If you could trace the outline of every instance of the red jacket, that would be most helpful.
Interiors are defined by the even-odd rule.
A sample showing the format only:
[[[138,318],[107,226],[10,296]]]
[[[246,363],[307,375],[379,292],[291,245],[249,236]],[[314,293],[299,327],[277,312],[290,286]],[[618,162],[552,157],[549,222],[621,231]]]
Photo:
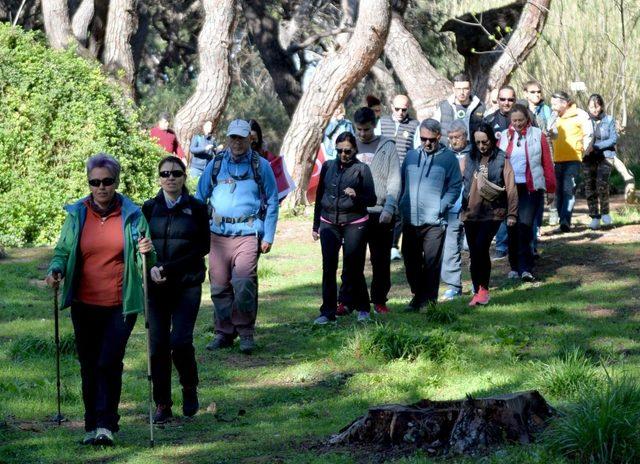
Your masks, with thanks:
[[[158,127],[153,127],[150,132],[150,136],[167,152],[175,155],[180,158],[184,160],[185,156],[183,151],[178,142],[176,134],[171,130],[163,130]]]

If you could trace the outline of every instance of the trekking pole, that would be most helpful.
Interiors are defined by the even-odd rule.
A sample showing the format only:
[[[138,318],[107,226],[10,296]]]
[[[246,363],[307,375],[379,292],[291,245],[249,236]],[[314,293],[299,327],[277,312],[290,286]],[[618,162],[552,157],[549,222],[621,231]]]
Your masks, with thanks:
[[[151,364],[150,341],[149,315],[148,296],[147,262],[146,258],[146,254],[142,253],[143,282],[144,308],[146,339],[147,361],[148,398],[149,416],[150,442],[150,447],[154,447],[154,437],[153,414],[153,396],[152,389]],[[144,232],[140,236],[145,237]]]
[[[57,396],[57,414],[53,417],[53,421],[59,425],[67,419],[61,414],[61,385],[60,362],[60,348],[59,325],[59,316],[58,293],[58,289],[57,285],[54,289],[54,335],[56,350],[56,374]]]

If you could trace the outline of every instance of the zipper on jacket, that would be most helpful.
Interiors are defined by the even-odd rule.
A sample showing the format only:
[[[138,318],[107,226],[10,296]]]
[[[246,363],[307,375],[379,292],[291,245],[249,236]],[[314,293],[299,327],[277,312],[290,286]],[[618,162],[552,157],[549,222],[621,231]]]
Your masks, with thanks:
[[[341,169],[341,165],[339,163],[338,166],[338,177],[336,187],[337,187],[336,194],[336,200],[335,204],[336,204],[335,210],[336,208],[335,217],[335,224],[339,224],[338,217],[339,219],[339,207],[340,187],[342,176],[344,172],[344,169]]]
[[[168,238],[171,231],[171,226],[173,215],[170,209],[168,212],[168,218],[167,223],[165,227],[164,247],[164,257],[167,262],[169,260],[168,253]]]

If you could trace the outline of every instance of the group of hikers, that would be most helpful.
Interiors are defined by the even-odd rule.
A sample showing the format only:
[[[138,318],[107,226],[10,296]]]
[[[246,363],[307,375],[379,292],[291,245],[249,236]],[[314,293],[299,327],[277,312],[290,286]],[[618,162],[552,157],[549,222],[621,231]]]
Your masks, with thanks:
[[[320,241],[322,253],[322,305],[314,324],[326,325],[354,311],[359,321],[369,320],[372,302],[376,314],[388,314],[387,300],[391,285],[390,260],[402,257],[412,296],[406,310],[415,311],[437,303],[440,280],[448,286],[440,299],[449,300],[462,296],[461,253],[467,240],[473,293],[470,306],[488,304],[491,267],[490,246],[496,234],[496,254],[503,248],[511,266],[509,277],[531,282],[544,203],[556,203],[560,232],[570,231],[577,175],[583,167],[592,229],[610,223],[608,183],[617,132],[612,118],[605,114],[602,96],[590,96],[587,115],[565,92],[553,93],[550,107],[543,101],[541,85],[533,80],[525,84],[526,101],[517,103],[515,88],[505,85],[495,95],[497,107],[489,111],[472,92],[470,79],[461,73],[454,78],[454,95],[440,103],[433,117],[419,122],[409,116],[410,100],[402,94],[393,98],[391,116],[381,116],[381,101],[371,96],[347,124],[344,112],[338,111],[326,130],[325,161],[320,171],[313,218],[312,238]],[[294,186],[281,158],[266,150],[258,122],[236,119],[227,126],[225,145],[218,145],[208,121],[190,143],[190,167],[169,125],[169,115],[162,115],[150,134],[169,153],[158,163],[159,192],[140,207],[118,191],[121,167],[115,158],[102,152],[89,158],[86,164],[89,195],[65,207],[67,214],[45,281],[56,289],[63,281],[62,308],[70,307],[81,371],[86,431],[82,444],[112,445],[117,428],[125,346],[144,303],[142,254],[148,265],[148,318],[155,424],[172,418],[171,369],[176,368],[182,388],[182,413],[189,418],[198,412],[198,375],[193,336],[206,271],[205,256],[209,259],[209,279],[214,311],[215,335],[206,347],[207,351],[231,347],[238,336],[241,353],[253,352],[258,299],[257,269],[259,256],[270,251],[274,241],[280,202]],[[371,257],[372,277],[370,293],[364,274],[367,246]],[[341,247],[343,251],[342,282],[338,290],[336,275]],[[194,196],[187,187],[187,175],[198,181]]]

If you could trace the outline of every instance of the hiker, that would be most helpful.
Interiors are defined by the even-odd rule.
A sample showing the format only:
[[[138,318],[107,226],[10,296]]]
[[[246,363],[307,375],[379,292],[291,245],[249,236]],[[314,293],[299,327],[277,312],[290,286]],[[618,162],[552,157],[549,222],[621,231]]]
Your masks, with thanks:
[[[602,95],[594,94],[589,97],[588,104],[588,110],[594,129],[594,135],[593,150],[584,156],[582,162],[586,197],[589,211],[589,215],[592,219],[589,228],[595,230],[600,228],[600,222],[605,225],[609,225],[613,222],[609,212],[609,180],[613,165],[613,160],[616,155],[616,148],[617,134],[615,122],[612,116],[606,114],[604,110],[604,101]]]
[[[455,203],[448,212],[447,219],[447,227],[445,237],[441,275],[441,280],[447,287],[441,298],[445,301],[452,300],[462,295],[462,261],[461,254],[464,242],[464,226],[460,218],[460,213],[463,195],[462,190]],[[455,154],[460,166],[471,149],[471,145],[468,141],[467,126],[463,120],[455,120],[450,124],[448,137],[449,147]]]
[[[354,134],[353,124],[349,120],[345,118],[346,112],[344,104],[340,104],[334,112],[331,119],[324,132],[323,141],[322,143],[325,151],[325,159],[335,159],[337,155],[335,149],[336,140],[339,135],[344,132],[348,132]]]
[[[181,159],[185,159],[185,155],[179,143],[175,132],[170,127],[170,115],[164,111],[160,115],[156,126],[151,129],[150,133],[150,137],[155,140],[157,144],[161,147],[168,153],[175,155]]]
[[[498,96],[498,110],[485,118],[484,122],[488,123],[493,129],[497,140],[503,131],[507,129],[510,123],[510,112],[516,101],[516,91],[512,86],[506,85],[499,89]],[[508,235],[506,222],[503,222],[495,235],[496,244],[495,249],[495,253],[491,259],[495,261],[505,259],[508,255]]]
[[[258,153],[269,162],[274,174],[278,191],[278,198],[279,202],[283,201],[289,193],[295,189],[295,184],[287,170],[282,156],[278,156],[267,150],[264,146],[262,131],[261,127],[256,120],[252,119],[249,122],[251,129],[250,137],[252,150]]]
[[[505,152],[513,171],[518,196],[517,223],[508,228],[509,260],[511,268],[507,277],[511,279],[521,278],[525,282],[531,282],[535,279],[532,273],[534,262],[532,242],[534,221],[544,203],[544,195],[546,191],[552,201],[555,190],[555,178],[553,162],[547,138],[541,129],[532,125],[530,113],[526,107],[520,104],[515,104],[510,113],[511,122],[509,128],[501,133],[498,143],[499,149]]]
[[[203,123],[202,130],[202,134],[198,134],[194,136],[191,142],[190,149],[191,157],[189,173],[192,178],[197,179],[203,172],[208,162],[212,160],[216,152],[217,142],[213,133],[213,123],[210,119]]]
[[[575,195],[576,179],[579,174],[583,157],[591,152],[593,139],[593,125],[590,117],[586,112],[578,108],[569,95],[563,91],[559,91],[552,94],[551,103],[553,112],[550,124],[550,132],[553,139],[553,153],[557,188],[555,200],[561,226],[553,232],[560,233],[570,232],[572,213],[575,202]]]
[[[314,320],[315,325],[324,325],[336,322],[337,298],[336,274],[340,249],[343,246],[342,292],[342,303],[352,311],[356,311],[358,321],[367,321],[370,317],[370,304],[367,286],[364,275],[367,230],[369,217],[367,209],[376,205],[376,195],[373,178],[369,166],[357,159],[357,140],[350,132],[343,132],[336,140],[337,159],[325,161],[322,165],[314,210],[312,234],[314,241],[320,240],[322,252],[322,304],[320,308],[321,315]]]
[[[81,444],[114,445],[113,434],[119,430],[118,406],[120,399],[125,348],[138,314],[144,311],[144,301],[141,271],[138,266],[142,253],[147,254],[149,263],[156,261],[147,223],[140,209],[127,197],[117,193],[121,169],[119,162],[110,155],[99,153],[87,159],[86,168],[90,194],[65,208],[67,214],[45,279],[47,284],[57,288],[64,278],[62,308],[70,307],[77,353],[80,364],[84,407],[85,434]]]
[[[215,337],[207,346],[208,351],[232,346],[234,339],[240,336],[240,352],[251,354],[256,347],[254,337],[258,303],[258,289],[257,270],[259,254],[270,252],[274,240],[279,210],[276,181],[268,161],[250,148],[250,124],[246,121],[237,119],[230,122],[227,131],[227,148],[217,155],[208,165],[199,180],[196,198],[209,204],[211,237],[209,259],[211,293],[214,309]]]
[[[402,165],[402,191],[399,204],[403,225],[403,242],[402,246],[406,276],[413,296],[407,307],[407,311],[418,311],[427,304],[435,304],[437,301],[448,213],[460,195],[462,180],[459,164],[455,154],[440,142],[441,126],[439,122],[433,119],[426,119],[419,126],[421,145],[420,150],[410,150]]]
[[[161,160],[158,166],[160,190],[156,196],[144,203],[142,210],[150,228],[152,241],[157,254],[157,262],[150,270],[151,283],[149,287],[149,321],[153,398],[156,405],[154,423],[163,423],[172,417],[171,382],[172,358],[182,387],[182,413],[188,417],[195,415],[199,407],[197,392],[198,372],[193,344],[193,332],[200,306],[202,290],[206,270],[204,256],[209,252],[210,240],[207,206],[190,195],[186,187],[186,165],[178,158],[171,155]]]
[[[485,110],[485,106],[479,98],[472,93],[470,77],[463,73],[453,76],[454,93],[446,99],[440,102],[433,118],[441,123],[442,129],[441,143],[448,147],[448,132],[453,121],[462,120],[466,127],[466,133],[471,134],[474,130],[482,121]]]
[[[414,135],[420,122],[410,117],[409,112],[411,106],[409,98],[404,95],[396,95],[392,101],[392,116],[383,116],[380,120],[381,136],[393,139],[396,143],[396,151],[401,165],[408,151],[414,148]],[[401,255],[399,248],[399,243],[402,231],[402,224],[400,216],[398,214],[394,227],[393,246],[391,252],[391,260],[401,260]]]
[[[391,287],[390,272],[390,251],[392,246],[394,217],[396,213],[401,184],[400,175],[400,166],[395,149],[395,141],[374,134],[375,114],[370,108],[364,107],[357,110],[354,116],[356,132],[357,152],[356,159],[369,166],[373,180],[376,196],[376,205],[367,208],[368,216],[366,241],[369,247],[372,270],[371,291],[371,300],[374,306],[374,311],[379,314],[386,314],[390,311],[386,304],[388,293]],[[336,315],[343,316],[349,312],[349,308],[343,303],[343,295],[347,289],[343,285],[340,290],[339,301]]]
[[[494,128],[486,123],[482,123],[474,132],[472,150],[464,161],[463,171],[464,185],[461,217],[463,221],[470,254],[470,269],[474,295],[469,305],[485,305],[490,301],[489,289],[491,262],[489,251],[492,239],[505,218],[508,226],[516,225],[518,210],[518,197],[513,170],[505,152],[498,148]]]

